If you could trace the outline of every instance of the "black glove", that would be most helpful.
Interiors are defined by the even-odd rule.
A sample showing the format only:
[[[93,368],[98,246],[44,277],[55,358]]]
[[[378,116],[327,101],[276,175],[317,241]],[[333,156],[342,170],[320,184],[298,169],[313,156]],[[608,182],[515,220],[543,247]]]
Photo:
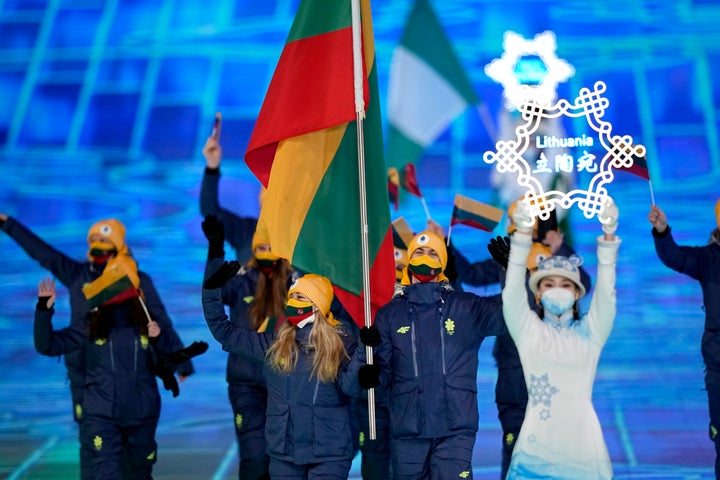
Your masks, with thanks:
[[[498,235],[496,238],[491,239],[487,246],[488,250],[492,257],[503,269],[507,269],[510,250],[510,238],[507,236],[503,237]]]
[[[366,346],[370,347],[374,347],[378,346],[381,342],[381,337],[379,331],[375,325],[371,325],[370,327],[364,326],[360,329],[360,333],[359,334],[361,342]]]
[[[361,388],[366,389],[374,388],[380,385],[380,366],[373,364],[371,365],[367,364],[360,367],[358,373],[358,378]]]
[[[36,305],[36,309],[39,311],[47,311],[51,309],[48,305],[49,299],[50,301],[50,296],[38,296],[38,301]]]
[[[555,209],[550,212],[550,217],[546,220],[542,220],[538,219],[537,238],[533,240],[542,243],[545,239],[547,232],[553,230],[558,230],[558,223]]]
[[[225,261],[218,269],[218,270],[205,280],[203,284],[203,288],[208,289],[212,289],[219,288],[225,285],[229,279],[236,275],[240,268],[240,264],[237,260],[229,261]]]
[[[221,258],[225,256],[224,248],[225,234],[223,225],[215,215],[207,215],[201,225],[204,233],[209,242],[208,254],[208,258]]]
[[[173,397],[177,397],[179,394],[179,385],[176,379],[172,370],[166,362],[161,360],[156,363],[155,371],[156,375],[162,380],[164,388],[169,391],[173,392]]]
[[[202,354],[206,352],[208,348],[208,344],[203,341],[195,341],[189,346],[171,353],[166,356],[167,361],[176,365]]]

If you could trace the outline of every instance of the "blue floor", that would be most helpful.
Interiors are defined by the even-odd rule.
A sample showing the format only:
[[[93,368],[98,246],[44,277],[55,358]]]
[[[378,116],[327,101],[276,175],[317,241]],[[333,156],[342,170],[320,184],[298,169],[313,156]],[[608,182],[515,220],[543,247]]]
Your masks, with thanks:
[[[0,211],[16,217],[57,248],[80,260],[85,256],[87,227],[98,219],[114,215],[128,226],[127,240],[142,269],[150,273],[184,342],[205,339],[212,348],[195,362],[198,373],[182,384],[178,399],[164,391],[155,479],[166,480],[237,478],[237,458],[225,381],[225,355],[210,335],[202,317],[200,293],[206,250],[197,199],[204,163],[200,152],[217,109],[224,113],[221,203],[236,212],[256,215],[258,184],[241,159],[295,10],[296,0],[218,1],[210,12],[200,0],[163,0],[159,2],[0,0]],[[432,1],[489,113],[500,110],[502,102],[500,87],[485,76],[482,67],[502,53],[502,32],[512,29],[528,37],[550,28],[558,36],[558,55],[573,63],[577,72],[560,93],[569,96],[601,79],[607,82],[614,133],[628,134],[647,147],[652,183],[622,172],[608,189],[620,208],[617,319],[599,366],[593,397],[618,479],[711,479],[715,452],[708,438],[708,419],[700,345],[703,323],[701,291],[696,283],[665,268],[656,258],[646,217],[653,198],[667,213],[678,243],[704,245],[714,224],[713,207],[720,194],[720,146],[718,134],[720,103],[720,43],[716,37],[720,6],[710,1],[659,2],[655,1]],[[36,354],[32,344],[32,321],[38,282],[47,273],[5,235],[0,233],[0,363],[0,478],[32,480],[78,478],[77,438],[63,362]],[[475,110],[470,108],[430,147],[418,164],[418,180],[434,219],[447,227],[456,192],[491,204],[495,197],[482,153],[495,147]],[[473,463],[475,479],[498,479],[501,435],[493,398],[495,376],[490,340],[479,352],[478,389],[480,421]],[[397,0],[373,0],[380,87],[384,92],[392,50],[397,44],[408,2]],[[570,235],[592,274],[597,223],[572,210]],[[485,259],[490,234],[458,225],[451,234],[457,246],[471,259]],[[423,228],[426,214],[418,198],[407,196],[392,218],[402,215],[415,230]],[[67,293],[60,288],[56,325],[63,326],[68,310]],[[357,458],[350,478],[360,478]],[[493,286],[477,293],[498,293]]]

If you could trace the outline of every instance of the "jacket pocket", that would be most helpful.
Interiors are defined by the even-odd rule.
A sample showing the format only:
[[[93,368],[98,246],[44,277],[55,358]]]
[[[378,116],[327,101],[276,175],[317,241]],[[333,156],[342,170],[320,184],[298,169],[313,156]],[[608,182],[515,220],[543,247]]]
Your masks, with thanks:
[[[465,377],[459,377],[447,376],[445,382],[447,398],[447,406],[448,426],[452,429],[471,429],[475,430],[478,428],[477,389],[475,378]]]
[[[420,433],[420,425],[418,412],[419,406],[419,397],[418,384],[414,381],[395,384],[392,388],[390,404],[391,416],[391,423],[393,432],[393,436],[399,436],[416,435]]]
[[[325,407],[317,407],[316,405],[313,409],[313,427],[314,437],[312,441],[313,454],[318,457],[336,457],[340,456],[350,458],[352,455],[352,445],[349,410],[349,406]]]
[[[267,447],[270,453],[275,453],[280,455],[284,455],[288,454],[287,436],[289,409],[287,404],[279,403],[272,403],[268,402],[267,406],[265,430],[266,442]]]

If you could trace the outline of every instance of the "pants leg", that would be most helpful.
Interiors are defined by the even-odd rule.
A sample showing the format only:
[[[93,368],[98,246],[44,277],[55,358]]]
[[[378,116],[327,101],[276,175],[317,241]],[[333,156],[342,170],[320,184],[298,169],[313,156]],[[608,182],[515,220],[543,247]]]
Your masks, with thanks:
[[[500,422],[503,434],[502,442],[501,479],[505,479],[510,462],[514,446],[524,419],[527,402],[527,391],[521,366],[518,361],[516,366],[503,367],[498,369],[498,375],[495,390],[496,402],[498,409],[498,418]]]
[[[264,430],[266,414],[267,392],[264,387],[251,385],[229,384],[228,389],[229,398],[233,411],[235,429],[239,451],[240,462],[239,467],[239,478],[243,480],[264,480],[269,479],[269,458],[266,453]]]
[[[710,418],[709,433],[711,441],[713,441],[716,453],[715,466],[714,468],[716,479],[720,480],[720,371],[707,369],[705,373],[705,381],[708,398],[709,414]]]
[[[369,440],[369,422],[367,397],[357,399],[355,415],[359,428],[359,446],[361,453],[361,475],[364,480],[390,480],[390,461],[391,455],[389,413],[389,407],[383,402],[376,402],[375,409],[376,440]]]
[[[296,464],[275,458],[270,458],[269,471],[270,477],[274,480],[308,480],[307,469],[307,465],[296,465]]]
[[[329,461],[310,465],[308,469],[308,480],[347,480],[352,462],[351,458],[346,460]]]
[[[90,469],[90,478],[108,480],[123,480],[123,435],[121,427],[116,421],[111,418],[89,415],[85,415],[82,422],[81,433],[83,437],[81,441],[86,445],[92,455]]]
[[[426,480],[430,479],[430,466],[429,459],[430,453],[433,443],[433,439],[424,439],[409,437],[404,438],[393,438],[391,441],[391,450],[393,477],[396,480]]]
[[[157,444],[155,440],[155,436],[158,420],[158,418],[152,418],[139,425],[126,426],[124,429],[124,435],[123,450],[125,479],[130,480],[151,480],[153,466],[157,460]]]
[[[430,453],[430,468],[432,480],[447,480],[468,479],[473,477],[472,468],[472,457],[476,434],[474,431],[467,431],[462,433],[442,438],[436,440]]]

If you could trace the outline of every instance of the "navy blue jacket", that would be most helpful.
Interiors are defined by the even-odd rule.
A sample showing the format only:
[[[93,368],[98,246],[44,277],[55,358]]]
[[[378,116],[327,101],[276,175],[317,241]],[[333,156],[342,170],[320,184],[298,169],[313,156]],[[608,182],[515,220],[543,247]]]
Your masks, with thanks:
[[[653,234],[656,251],[662,263],[669,268],[699,281],[702,291],[705,313],[705,322],[702,340],[702,354],[705,365],[710,369],[716,370],[720,369],[720,245],[712,244],[697,247],[681,246],[677,245],[668,227],[666,231],[659,235],[653,228]]]
[[[399,437],[437,438],[465,431],[478,431],[477,388],[478,351],[485,337],[507,333],[502,315],[500,296],[482,297],[466,292],[456,292],[445,283],[431,282],[400,287],[394,298],[376,313],[375,324],[381,333],[382,343],[375,348],[376,362],[381,368],[382,387],[389,388],[392,436]]]
[[[347,334],[342,326],[336,327],[352,360],[345,359],[340,368],[337,382],[324,383],[311,376],[312,358],[305,349],[312,327],[296,329],[296,339],[299,344],[299,356],[295,371],[289,374],[280,373],[265,363],[264,370],[268,393],[265,433],[267,452],[272,457],[299,464],[317,463],[327,461],[352,459],[354,455],[351,430],[351,411],[349,405],[349,396],[356,397],[361,393],[356,374],[363,362],[355,353],[357,344],[354,336]],[[267,351],[277,337],[275,332],[258,332],[239,327],[228,321],[221,300],[221,289],[203,289],[202,294],[205,319],[213,335],[227,352],[240,352],[259,361],[265,361]]]
[[[200,212],[202,216],[215,215],[223,225],[225,232],[225,239],[233,248],[236,252],[236,258],[243,262],[251,258],[252,254],[251,248],[253,235],[256,229],[257,218],[249,217],[242,217],[219,206],[218,191],[220,174],[218,169],[206,168],[202,180],[200,195]]]
[[[51,246],[14,218],[8,217],[1,227],[27,254],[44,268],[50,271],[57,280],[69,290],[70,297],[71,323],[84,322],[89,312],[89,308],[82,290],[83,285],[96,279],[101,275],[105,265],[97,265],[88,260],[80,261],[73,259]],[[159,325],[170,346],[172,351],[183,348],[182,342],[173,327],[172,323],[151,279],[146,273],[139,271],[140,285],[145,297],[147,307],[152,317]],[[71,387],[81,387],[85,384],[84,355],[78,350],[64,355]],[[195,372],[191,361],[187,361],[177,367],[178,374],[188,376]]]
[[[112,310],[112,325],[107,339],[90,340],[88,336],[88,317],[82,322],[74,322],[68,327],[53,331],[52,320],[53,310],[35,310],[34,341],[36,350],[43,355],[56,356],[76,351],[84,353],[85,367],[85,390],[83,400],[84,415],[94,415],[112,418],[124,425],[136,425],[158,417],[160,412],[160,399],[155,372],[154,352],[147,336],[141,336],[137,328],[128,322],[130,301],[107,307]],[[161,332],[158,341],[158,350],[169,352],[168,338]]]
[[[222,303],[229,306],[230,321],[239,328],[250,329],[250,321],[249,310],[253,302],[259,273],[255,268],[242,267],[240,271],[222,287]],[[226,368],[226,381],[229,383],[265,386],[265,379],[263,373],[263,360],[257,360],[237,352],[229,352]],[[217,270],[223,264],[223,258],[208,259],[206,266],[206,278]]]

